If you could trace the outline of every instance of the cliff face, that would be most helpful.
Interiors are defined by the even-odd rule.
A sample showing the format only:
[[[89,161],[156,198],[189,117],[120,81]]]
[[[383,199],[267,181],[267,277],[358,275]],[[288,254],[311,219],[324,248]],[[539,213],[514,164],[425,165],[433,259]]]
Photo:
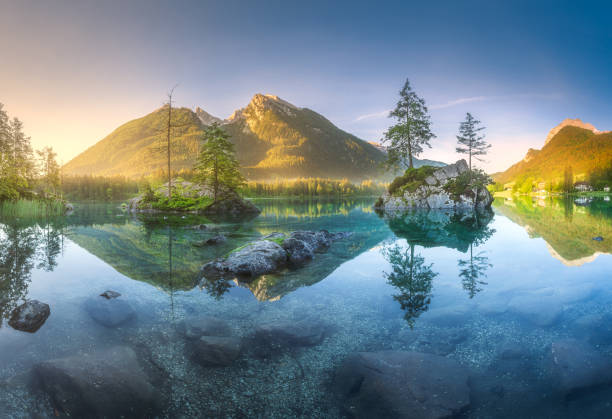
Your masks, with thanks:
[[[404,190],[400,195],[386,192],[377,203],[376,207],[390,214],[401,212],[410,209],[439,209],[468,210],[489,208],[494,200],[486,187],[477,187],[463,191],[458,194],[453,191],[452,183],[461,175],[469,171],[466,161],[462,159],[453,164],[437,169],[429,176],[418,187]]]

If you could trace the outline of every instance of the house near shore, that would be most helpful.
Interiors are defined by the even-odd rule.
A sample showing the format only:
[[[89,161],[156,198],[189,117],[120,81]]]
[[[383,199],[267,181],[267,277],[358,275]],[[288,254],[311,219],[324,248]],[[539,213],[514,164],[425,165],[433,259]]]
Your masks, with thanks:
[[[603,189],[603,191],[609,193],[610,191],[610,186],[605,186]]]
[[[576,191],[583,192],[593,191],[593,189],[591,185],[587,182],[581,181],[582,182],[577,182],[574,184],[574,188]]]

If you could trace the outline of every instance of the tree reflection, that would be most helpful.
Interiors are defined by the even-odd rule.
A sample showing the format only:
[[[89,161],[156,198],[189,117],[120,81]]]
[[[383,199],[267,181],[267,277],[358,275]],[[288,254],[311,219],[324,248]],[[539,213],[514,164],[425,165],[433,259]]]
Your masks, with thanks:
[[[63,234],[61,230],[50,225],[41,226],[37,225],[21,225],[16,222],[0,224],[0,328],[1,320],[9,317],[12,310],[26,299],[32,271],[35,268],[51,271],[55,268],[57,256],[61,253],[63,244]]]
[[[458,265],[460,269],[459,277],[462,279],[462,286],[468,293],[470,299],[483,290],[481,286],[486,285],[488,284],[481,279],[486,278],[486,270],[493,266],[489,262],[488,257],[484,256],[484,250],[474,255],[473,252],[473,244],[470,244],[469,254],[469,258],[458,260]]]
[[[431,269],[433,264],[426,265],[424,258],[420,255],[415,255],[414,244],[409,244],[408,248],[404,248],[398,245],[391,246],[382,250],[385,257],[390,262],[392,269],[391,273],[383,273],[388,283],[396,288],[400,292],[392,297],[399,302],[402,310],[405,312],[404,317],[412,329],[416,320],[420,315],[428,310],[432,295],[432,281],[438,275]]]

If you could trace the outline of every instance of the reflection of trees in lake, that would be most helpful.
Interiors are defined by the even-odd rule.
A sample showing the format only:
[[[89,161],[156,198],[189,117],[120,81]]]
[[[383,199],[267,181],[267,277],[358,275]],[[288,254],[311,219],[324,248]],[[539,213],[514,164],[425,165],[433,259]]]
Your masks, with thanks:
[[[427,310],[431,297],[432,280],[438,275],[431,269],[434,264],[426,264],[423,256],[413,254],[416,245],[426,248],[442,246],[470,254],[468,258],[458,260],[459,277],[470,298],[474,297],[487,283],[482,279],[486,278],[486,270],[492,266],[483,252],[475,252],[474,248],[485,243],[496,231],[489,226],[494,214],[490,211],[457,212],[414,210],[388,220],[389,226],[397,237],[406,239],[410,248],[403,251],[395,246],[384,250],[384,255],[391,264],[394,272],[385,275],[389,283],[401,292],[394,297],[406,312],[405,316],[411,327],[418,316]]]
[[[493,266],[489,262],[488,257],[484,256],[484,251],[479,252],[474,257],[473,250],[473,244],[470,243],[469,258],[458,260],[458,265],[460,269],[459,277],[462,279],[462,286],[468,293],[470,299],[482,290],[481,286],[488,284],[481,279],[486,277],[486,270]]]
[[[51,271],[56,267],[56,258],[61,252],[63,244],[63,234],[61,229],[48,224],[44,226],[35,225],[21,225],[16,222],[0,224],[0,326],[2,318],[7,318],[15,307],[22,301],[26,299],[32,269],[36,268]]]
[[[438,275],[432,269],[433,264],[426,265],[424,258],[420,255],[415,255],[414,248],[414,244],[410,244],[407,248],[403,248],[398,245],[388,247],[383,250],[384,257],[391,263],[392,272],[384,274],[389,284],[395,287],[399,292],[392,297],[399,302],[402,310],[405,312],[404,317],[412,329],[417,318],[423,313],[428,310],[432,295],[432,281]]]

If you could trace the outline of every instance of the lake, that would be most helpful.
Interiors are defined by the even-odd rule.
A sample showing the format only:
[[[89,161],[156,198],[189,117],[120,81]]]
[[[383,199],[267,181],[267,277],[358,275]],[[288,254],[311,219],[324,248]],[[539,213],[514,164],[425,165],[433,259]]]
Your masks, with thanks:
[[[373,212],[373,199],[304,202],[286,199],[254,200],[263,211],[258,217],[240,222],[209,220],[193,216],[133,216],[114,204],[76,204],[74,214],[45,221],[0,217],[0,412],[6,417],[102,416],[101,403],[140,403],[151,398],[160,417],[437,417],[449,412],[462,417],[608,417],[612,413],[612,203],[601,198],[576,200],[520,198],[495,200],[492,213],[452,214],[439,211],[411,212],[390,220]],[[200,266],[268,233],[323,229],[353,234],[337,241],[305,266],[249,281],[200,280]],[[12,311],[27,299],[49,304],[51,314],[36,333],[19,332],[8,324]],[[215,344],[238,342],[239,349],[224,366],[205,365],[194,350],[205,327],[214,328]],[[120,383],[100,382],[100,395],[66,380],[74,374],[106,380],[114,374]],[[354,355],[365,351],[380,370],[359,372],[365,360]],[[222,233],[228,240],[211,246],[203,242]],[[108,302],[98,295],[108,290],[122,294]],[[68,413],[57,406],[78,406]],[[126,416],[147,416],[141,409]],[[226,360],[228,353],[213,353]]]

